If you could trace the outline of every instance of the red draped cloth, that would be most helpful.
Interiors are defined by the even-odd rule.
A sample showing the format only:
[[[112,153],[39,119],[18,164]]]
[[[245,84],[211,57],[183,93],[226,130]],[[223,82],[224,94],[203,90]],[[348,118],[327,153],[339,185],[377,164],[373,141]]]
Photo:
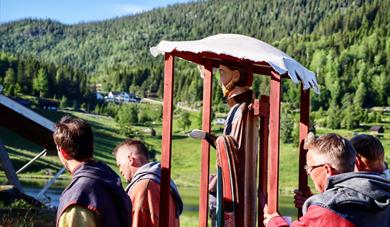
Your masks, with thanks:
[[[224,135],[218,137],[216,141],[217,159],[217,172],[218,176],[217,193],[217,226],[245,226],[249,222],[252,226],[255,219],[256,211],[256,180],[257,146],[258,122],[249,108],[249,102],[235,104],[229,111],[224,131]]]

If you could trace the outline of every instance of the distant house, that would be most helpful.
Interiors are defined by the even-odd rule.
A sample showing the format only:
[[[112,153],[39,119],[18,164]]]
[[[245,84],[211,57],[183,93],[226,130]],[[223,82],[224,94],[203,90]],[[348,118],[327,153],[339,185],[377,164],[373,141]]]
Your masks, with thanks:
[[[44,109],[53,110],[57,110],[59,106],[60,103],[59,102],[55,100],[47,99],[40,98],[38,101],[38,107]]]
[[[132,93],[122,92],[116,92],[110,91],[106,97],[107,101],[124,102],[138,102],[141,100],[136,95]]]
[[[379,133],[381,134],[384,133],[384,127],[382,126],[373,126],[368,130],[371,132],[380,134]]]

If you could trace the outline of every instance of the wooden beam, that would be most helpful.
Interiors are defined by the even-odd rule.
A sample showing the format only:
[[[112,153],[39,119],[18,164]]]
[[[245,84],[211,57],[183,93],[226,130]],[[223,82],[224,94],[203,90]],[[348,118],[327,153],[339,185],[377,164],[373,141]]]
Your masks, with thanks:
[[[299,129],[300,134],[299,145],[299,190],[302,192],[307,193],[308,191],[308,178],[305,170],[304,167],[306,163],[306,156],[307,150],[304,149],[304,140],[306,137],[309,131],[310,121],[309,112],[310,114],[310,91],[309,89],[305,90],[303,89],[303,85],[301,85],[300,108],[300,125]],[[298,217],[302,217],[302,209],[298,209]]]
[[[244,226],[248,227],[252,227],[256,225],[257,220],[256,219],[257,211],[256,207],[257,191],[257,166],[258,144],[259,124],[259,120],[258,116],[255,116],[255,112],[253,108],[249,108],[246,119],[245,128],[244,127],[246,137],[245,146],[245,152],[244,159],[245,157],[244,168],[245,173],[244,178],[245,182],[244,195],[244,199],[240,201],[244,203]],[[253,77],[252,67],[248,67],[248,75],[251,75]]]
[[[279,145],[280,137],[280,119],[281,97],[281,76],[272,70],[270,85],[270,125],[269,127],[270,147],[268,167],[268,195],[267,199],[268,209],[269,213],[273,213],[278,211],[278,201],[279,179],[279,151],[280,143]]]
[[[209,193],[208,189],[209,181],[209,175],[210,153],[210,145],[206,140],[202,140],[201,169],[200,189],[199,210],[199,227],[206,227],[208,223],[208,198]],[[207,60],[205,66],[205,71],[203,85],[203,101],[202,124],[202,130],[210,133],[211,127],[211,115],[212,93],[212,60]]]
[[[260,104],[259,102],[260,110],[260,134],[259,165],[259,172],[258,195],[258,227],[264,227],[263,220],[263,215],[264,217],[263,209],[266,202],[267,196],[267,173],[268,151],[269,129],[269,96],[262,95],[260,99]]]
[[[15,188],[19,190],[21,192],[23,192],[23,188],[17,176],[14,168],[10,159],[7,151],[6,151],[2,141],[0,139],[0,157],[1,165],[6,175],[9,182],[10,183],[15,186]]]
[[[162,139],[161,173],[160,196],[160,218],[159,227],[173,226],[173,223],[169,223],[169,204],[170,184],[171,162],[172,129],[173,98],[174,76],[174,56],[170,54],[165,54],[164,84],[163,116]]]

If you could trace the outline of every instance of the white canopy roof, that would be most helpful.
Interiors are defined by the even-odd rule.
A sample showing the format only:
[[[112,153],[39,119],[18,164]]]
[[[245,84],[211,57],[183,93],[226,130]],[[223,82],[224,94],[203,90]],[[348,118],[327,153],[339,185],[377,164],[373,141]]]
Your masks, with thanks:
[[[161,54],[169,53],[173,51],[181,51],[190,52],[195,54],[205,52],[228,55],[239,59],[252,61],[253,62],[267,62],[277,73],[282,74],[287,73],[294,83],[299,83],[299,79],[302,81],[304,89],[312,88],[317,93],[319,93],[319,89],[315,75],[313,72],[307,69],[298,62],[280,50],[264,42],[254,38],[237,34],[219,34],[213,36],[207,37],[203,39],[194,41],[162,41],[156,46],[150,48],[150,52],[154,56]]]

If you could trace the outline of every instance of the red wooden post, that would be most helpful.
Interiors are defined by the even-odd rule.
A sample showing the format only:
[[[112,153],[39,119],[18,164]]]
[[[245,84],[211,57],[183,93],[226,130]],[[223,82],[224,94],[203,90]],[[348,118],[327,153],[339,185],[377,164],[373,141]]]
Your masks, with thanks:
[[[307,175],[305,170],[304,167],[306,163],[306,156],[307,150],[303,149],[304,144],[304,140],[308,134],[310,121],[309,117],[310,107],[310,91],[309,89],[305,90],[303,89],[303,85],[301,85],[300,109],[300,133],[299,160],[299,190],[303,192],[307,192],[308,188]],[[298,209],[298,217],[302,217],[302,209]]]
[[[278,211],[278,200],[279,178],[279,156],[280,124],[281,92],[281,76],[274,71],[271,71],[270,92],[270,122],[269,131],[270,145],[268,173],[268,195],[267,199],[268,209],[269,213],[273,213]]]
[[[174,71],[174,56],[170,54],[165,54],[164,84],[163,116],[162,139],[161,171],[160,202],[160,219],[159,226],[162,227],[171,226],[169,222],[169,201],[170,185],[171,155],[172,133],[172,124],[173,102]]]
[[[258,198],[258,226],[260,227],[264,226],[263,223],[263,209],[266,202],[267,196],[267,171],[268,153],[269,119],[269,97],[262,94],[260,101],[260,138],[259,161],[259,175]]]
[[[201,169],[200,187],[199,212],[199,227],[206,227],[208,222],[207,223],[208,215],[208,195],[209,175],[210,153],[210,145],[206,140],[202,140]],[[202,131],[210,132],[211,127],[211,123],[212,85],[212,63],[209,59],[205,64],[205,71],[203,85],[203,102],[202,125]]]

